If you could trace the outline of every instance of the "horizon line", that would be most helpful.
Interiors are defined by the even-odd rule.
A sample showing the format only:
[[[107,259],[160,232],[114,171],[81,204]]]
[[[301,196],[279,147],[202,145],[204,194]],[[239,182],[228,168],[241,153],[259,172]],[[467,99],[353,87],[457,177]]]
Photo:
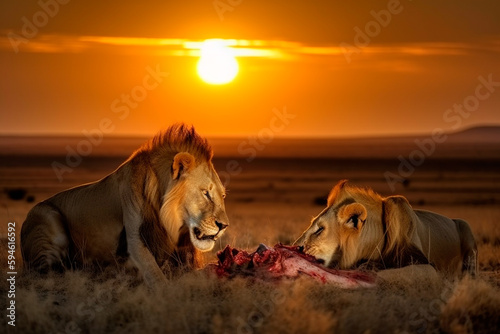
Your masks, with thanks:
[[[272,140],[279,139],[289,140],[298,139],[326,140],[331,139],[359,139],[382,138],[396,138],[416,136],[428,136],[433,134],[431,133],[439,127],[434,128],[436,129],[426,132],[421,131],[382,134],[378,135],[373,133],[364,135],[334,135],[330,136],[298,135],[283,135],[277,136]],[[82,133],[31,133],[27,132],[15,133],[0,133],[0,138],[44,138],[48,139],[65,138],[78,138],[84,136]],[[481,124],[465,127],[458,129],[446,129],[438,128],[444,131],[444,133],[449,135],[462,133],[476,129],[497,128],[500,130],[500,123],[496,124]],[[116,139],[138,139],[151,138],[167,128],[148,134],[104,134],[104,137]],[[204,137],[217,140],[220,139],[243,139],[256,134],[258,133],[235,135],[206,135],[199,132]]]

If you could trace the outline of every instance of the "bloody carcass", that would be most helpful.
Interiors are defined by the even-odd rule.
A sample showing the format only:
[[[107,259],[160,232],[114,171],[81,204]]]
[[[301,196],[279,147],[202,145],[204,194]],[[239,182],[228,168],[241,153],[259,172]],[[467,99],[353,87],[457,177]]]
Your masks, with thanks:
[[[295,278],[301,275],[306,275],[321,282],[333,284],[343,288],[374,287],[376,276],[372,273],[350,270],[337,270],[324,267],[315,257],[304,253],[300,247],[278,244],[271,248],[261,244],[254,253],[250,253],[227,246],[217,254],[218,262],[213,268],[219,277],[249,276],[259,278],[265,280],[275,279],[284,277]]]

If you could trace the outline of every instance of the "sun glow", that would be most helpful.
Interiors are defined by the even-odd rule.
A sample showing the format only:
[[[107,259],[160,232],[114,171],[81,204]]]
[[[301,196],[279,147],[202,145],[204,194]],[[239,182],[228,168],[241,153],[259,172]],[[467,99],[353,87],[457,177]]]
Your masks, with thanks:
[[[217,85],[226,84],[232,81],[236,76],[239,70],[239,66],[234,54],[234,50],[226,44],[224,40],[216,39],[211,39],[203,42],[200,48],[200,58],[197,65],[197,72],[201,79],[207,83]]]

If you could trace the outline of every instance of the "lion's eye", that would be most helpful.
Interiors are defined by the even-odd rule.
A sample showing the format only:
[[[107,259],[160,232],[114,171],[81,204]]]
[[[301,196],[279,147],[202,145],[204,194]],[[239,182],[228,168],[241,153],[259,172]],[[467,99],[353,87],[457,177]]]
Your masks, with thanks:
[[[324,227],[319,227],[318,230],[317,229],[314,233],[315,236],[319,236],[324,230]]]

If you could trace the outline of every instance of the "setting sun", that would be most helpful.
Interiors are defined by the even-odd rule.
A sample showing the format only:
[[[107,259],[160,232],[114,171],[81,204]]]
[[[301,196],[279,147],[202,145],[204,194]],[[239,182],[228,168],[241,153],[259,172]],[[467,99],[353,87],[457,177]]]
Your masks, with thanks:
[[[227,45],[223,40],[211,39],[212,40],[207,40],[200,46],[200,58],[197,65],[197,70],[198,74],[202,80],[210,84],[220,85],[221,84],[226,84],[232,81],[236,76],[240,67],[234,55],[233,49]]]

